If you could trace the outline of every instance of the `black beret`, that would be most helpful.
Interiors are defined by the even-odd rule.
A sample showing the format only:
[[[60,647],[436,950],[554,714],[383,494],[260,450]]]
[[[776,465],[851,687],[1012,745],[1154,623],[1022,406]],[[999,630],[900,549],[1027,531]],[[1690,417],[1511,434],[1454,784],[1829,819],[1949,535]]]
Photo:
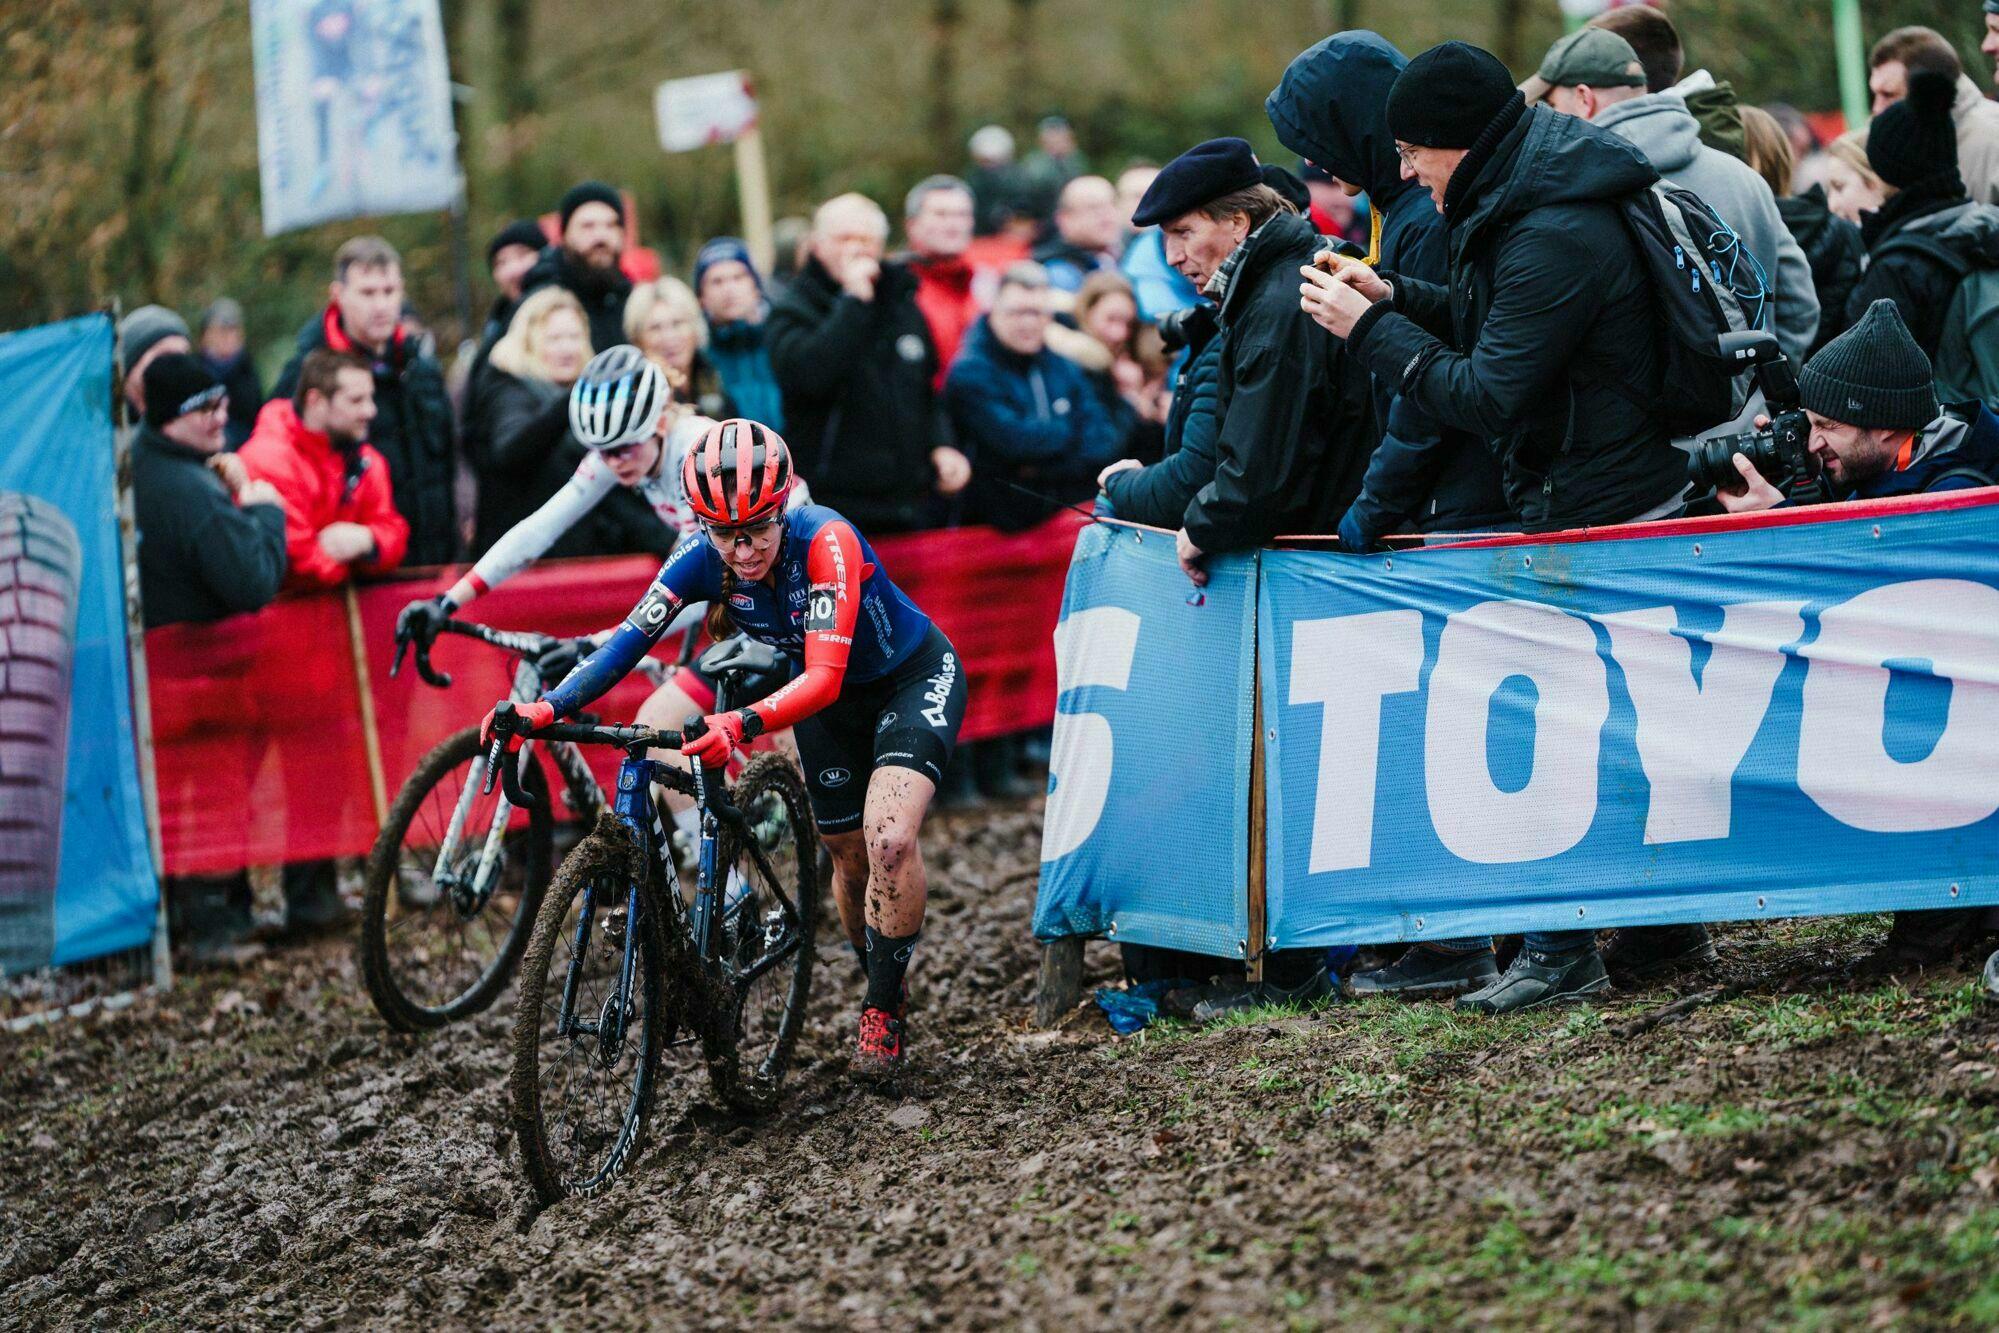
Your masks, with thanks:
[[[1132,219],[1134,226],[1151,226],[1166,223],[1223,196],[1264,183],[1262,168],[1247,140],[1231,137],[1206,141],[1182,153],[1162,168],[1142,197]]]

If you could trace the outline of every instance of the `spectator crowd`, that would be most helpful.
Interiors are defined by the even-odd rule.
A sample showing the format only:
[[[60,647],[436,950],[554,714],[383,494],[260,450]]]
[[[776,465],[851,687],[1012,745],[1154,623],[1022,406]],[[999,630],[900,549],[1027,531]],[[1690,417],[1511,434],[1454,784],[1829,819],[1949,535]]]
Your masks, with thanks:
[[[1296,56],[1265,103],[1288,164],[1261,162],[1245,138],[1225,136],[1099,175],[1061,116],[1042,119],[1024,159],[1004,126],[978,129],[962,174],[925,176],[901,199],[900,232],[880,201],[850,192],[779,228],[775,272],[732,236],[701,245],[683,281],[635,262],[630,197],[602,181],[574,185],[545,222],[511,222],[486,248],[494,303],[449,375],[407,298],[400,256],[378,236],[352,238],[332,255],[327,299],[264,397],[235,300],[214,300],[194,329],[159,305],[136,308],[121,323],[147,625],[219,619],[295,589],[476,556],[563,487],[585,455],[570,433],[567,393],[595,352],[628,343],[661,369],[680,413],[750,417],[783,432],[814,495],[873,534],[977,523],[1020,531],[1071,505],[1171,531],[1190,580],[1217,554],[1320,533],[1352,553],[1450,533],[1558,529],[1994,483],[1999,469],[1999,112],[1942,33],[1906,27],[1882,36],[1869,57],[1873,120],[1826,142],[1789,106],[1754,107],[1686,58],[1681,33],[1662,9],[1626,5],[1558,40],[1523,85],[1491,53],[1454,40],[1409,58],[1377,33],[1338,32]],[[1769,408],[1745,378],[1706,415],[1686,307],[1653,264],[1657,231],[1692,219],[1729,308],[1796,366],[1819,477],[1766,477],[1741,454],[1718,490],[1689,483],[1688,450],[1702,437],[1752,429]],[[1353,990],[1442,995],[1491,1013],[1594,992],[1616,974],[1647,975],[1713,960],[1704,928],[1625,930],[1601,953],[1591,932],[1531,934],[1503,972],[1490,939],[1419,946],[1347,978]],[[619,487],[550,553],[666,555],[677,535],[638,494]],[[1185,994],[1195,1014],[1331,992],[1323,956],[1274,957],[1259,987],[1225,979]],[[1978,912],[1903,913],[1885,948],[1896,962],[1935,963],[1972,940]],[[1018,740],[972,747],[965,780],[992,794],[1018,789]],[[1207,961],[1129,951],[1133,976],[1208,976]],[[1960,0],[1989,57],[1999,63],[1999,0]],[[226,903],[190,899],[194,931],[226,914]],[[301,887],[302,920],[326,905]]]

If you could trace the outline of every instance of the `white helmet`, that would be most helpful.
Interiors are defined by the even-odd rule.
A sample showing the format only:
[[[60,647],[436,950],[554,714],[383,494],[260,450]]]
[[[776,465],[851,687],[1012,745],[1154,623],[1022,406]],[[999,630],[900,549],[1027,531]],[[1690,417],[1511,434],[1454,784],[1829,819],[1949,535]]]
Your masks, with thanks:
[[[571,433],[580,444],[595,450],[613,449],[650,438],[656,433],[661,413],[670,400],[670,390],[662,371],[633,345],[617,345],[598,354],[587,365],[570,392],[568,412]]]

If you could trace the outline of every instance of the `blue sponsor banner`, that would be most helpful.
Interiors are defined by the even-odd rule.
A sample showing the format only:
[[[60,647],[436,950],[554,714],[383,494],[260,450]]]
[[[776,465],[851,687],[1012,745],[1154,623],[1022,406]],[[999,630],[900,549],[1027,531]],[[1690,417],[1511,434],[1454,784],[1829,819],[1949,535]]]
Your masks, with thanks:
[[[1669,536],[1417,551],[1361,559],[1300,552],[1264,554],[1258,603],[1268,791],[1267,945],[1285,947],[1636,924],[1960,907],[1999,901],[1999,503],[1929,512],[1886,512],[1772,528],[1691,525]]]
[[[451,206],[459,191],[456,138],[451,116],[451,91],[437,0],[251,0],[263,229],[267,235],[341,218],[436,210]]]
[[[153,934],[158,892],[149,852],[134,742],[121,551],[115,509],[113,432],[110,417],[113,332],[109,318],[99,315],[0,336],[0,682],[0,973],[80,960],[145,944]]]
[[[1050,792],[1034,926],[1037,936],[1093,935],[1217,956],[1244,956],[1247,935],[1248,809],[1255,608],[1254,559],[1232,557],[1214,561],[1208,588],[1196,595],[1176,562],[1171,535],[1098,523],[1079,534],[1056,636],[1059,694],[1050,767]]]

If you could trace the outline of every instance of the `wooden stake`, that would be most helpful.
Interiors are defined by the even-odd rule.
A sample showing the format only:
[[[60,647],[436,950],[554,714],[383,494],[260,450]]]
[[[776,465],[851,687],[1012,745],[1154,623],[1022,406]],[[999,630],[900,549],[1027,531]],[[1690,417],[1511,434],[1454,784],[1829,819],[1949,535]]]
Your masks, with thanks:
[[[772,273],[774,257],[770,187],[760,128],[754,124],[737,136],[733,144],[744,240],[760,271],[766,274]]]
[[[1036,1000],[1035,1024],[1043,1030],[1057,1027],[1081,1000],[1085,938],[1078,935],[1051,940],[1043,945]]]
[[[351,580],[342,586],[354,666],[360,715],[373,804],[378,832],[386,822],[388,803],[380,742],[357,594]]]

